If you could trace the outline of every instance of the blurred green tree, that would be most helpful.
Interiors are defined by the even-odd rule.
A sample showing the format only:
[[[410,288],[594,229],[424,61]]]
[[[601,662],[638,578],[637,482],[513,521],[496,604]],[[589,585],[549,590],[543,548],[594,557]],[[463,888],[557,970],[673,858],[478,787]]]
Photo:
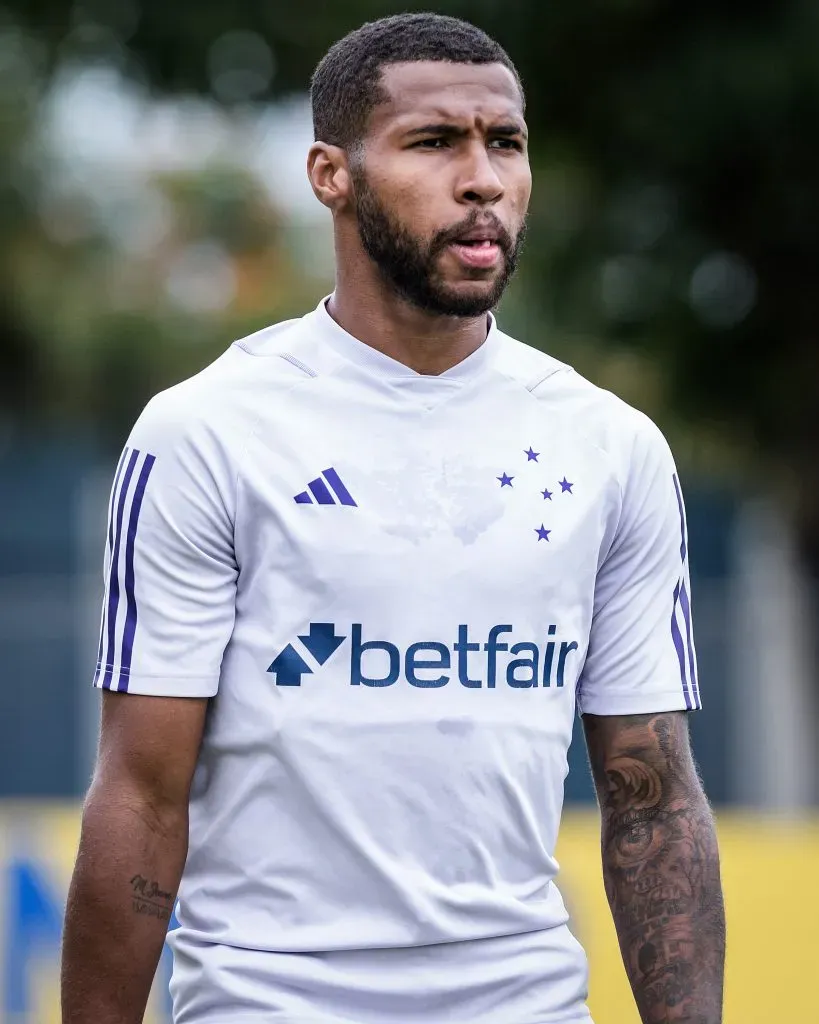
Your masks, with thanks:
[[[438,0],[436,10],[469,18],[500,39],[515,58],[526,82],[537,180],[528,260],[518,289],[527,338],[548,348],[658,416],[687,423],[681,454],[731,471],[756,467],[793,502],[807,554],[819,573],[819,292],[815,280],[819,259],[819,61],[819,6],[812,0],[579,0],[571,4],[536,0]],[[261,101],[305,88],[314,65],[331,42],[366,19],[429,4],[371,0],[304,6],[248,0],[219,4],[190,0],[82,0],[72,7],[59,0],[7,0],[7,7],[38,43],[43,74],[66,57],[104,52],[159,90],[208,92],[224,103]],[[18,374],[31,374],[24,331],[0,289],[4,360],[18,360]],[[14,202],[2,214],[14,218]]]

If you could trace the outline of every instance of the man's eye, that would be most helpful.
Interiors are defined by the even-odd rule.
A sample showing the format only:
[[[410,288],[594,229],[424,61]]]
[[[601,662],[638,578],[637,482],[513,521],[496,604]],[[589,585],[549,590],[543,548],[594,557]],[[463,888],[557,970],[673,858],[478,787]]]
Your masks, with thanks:
[[[518,140],[506,138],[499,138],[490,141],[490,148],[494,148],[504,150],[522,150],[522,145]]]
[[[438,149],[446,146],[447,142],[444,138],[438,137],[420,140],[416,145],[416,148]]]

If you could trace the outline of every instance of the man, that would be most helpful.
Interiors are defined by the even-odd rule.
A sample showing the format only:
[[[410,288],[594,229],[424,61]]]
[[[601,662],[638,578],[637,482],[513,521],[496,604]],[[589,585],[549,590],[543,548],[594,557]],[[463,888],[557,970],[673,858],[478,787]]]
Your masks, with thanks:
[[[176,1024],[439,1024],[548,1024],[588,1021],[585,962],[556,886],[554,852],[576,699],[582,711],[602,810],[604,875],[628,975],[644,1022],[720,1022],[724,925],[712,819],[689,752],[685,712],[700,706],[690,616],[685,519],[676,471],[666,444],[650,421],[558,362],[503,335],[491,315],[519,258],[531,183],[520,80],[502,48],[469,24],[431,15],[402,15],[365,26],[334,45],[315,72],[312,94],[316,137],[307,165],[315,195],[333,214],[338,268],[335,293],[312,313],[239,341],[203,373],[153,399],[135,426],[116,473],[111,502],[98,685],[104,692],[99,761],[85,807],[81,843],[66,916],[62,1019],[69,1024],[131,1024],[140,1021],[180,880],[173,991]]]

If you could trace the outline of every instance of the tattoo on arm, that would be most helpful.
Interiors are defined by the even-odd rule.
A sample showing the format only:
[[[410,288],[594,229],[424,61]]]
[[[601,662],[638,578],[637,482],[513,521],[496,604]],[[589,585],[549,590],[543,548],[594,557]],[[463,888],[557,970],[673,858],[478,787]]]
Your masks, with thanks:
[[[722,1017],[722,988],[725,930],[717,845],[712,817],[691,757],[684,712],[611,718],[585,717],[584,724],[601,811],[604,878],[625,965],[644,1024],[720,1024]]]
[[[156,880],[152,881],[137,873],[130,879],[130,885],[133,913],[157,918],[164,921],[169,921],[173,910],[174,894],[161,888]]]

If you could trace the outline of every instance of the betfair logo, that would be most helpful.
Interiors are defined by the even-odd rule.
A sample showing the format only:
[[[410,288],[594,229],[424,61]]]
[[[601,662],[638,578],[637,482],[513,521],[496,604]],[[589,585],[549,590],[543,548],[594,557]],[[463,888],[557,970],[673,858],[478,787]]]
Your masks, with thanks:
[[[344,641],[346,637],[336,635],[334,623],[311,623],[307,634],[297,638],[319,665],[323,665]],[[288,644],[275,659],[267,671],[275,674],[277,686],[301,686],[301,675],[313,674],[313,670],[293,644]]]
[[[453,681],[468,689],[493,688],[503,684],[515,689],[563,687],[570,658],[580,650],[577,641],[559,639],[557,624],[548,626],[543,642],[520,641],[514,642],[514,627],[506,624],[492,626],[481,643],[471,637],[468,624],[459,624],[457,639],[450,645],[434,640],[418,641],[401,650],[395,643],[381,639],[364,640],[362,623],[353,623],[349,633],[350,666],[349,684],[378,688],[391,686],[402,679],[412,686],[425,689],[440,688]],[[302,676],[312,674],[327,662],[349,638],[337,633],[335,623],[311,623],[308,632],[284,648],[268,668],[278,686],[300,686]]]

